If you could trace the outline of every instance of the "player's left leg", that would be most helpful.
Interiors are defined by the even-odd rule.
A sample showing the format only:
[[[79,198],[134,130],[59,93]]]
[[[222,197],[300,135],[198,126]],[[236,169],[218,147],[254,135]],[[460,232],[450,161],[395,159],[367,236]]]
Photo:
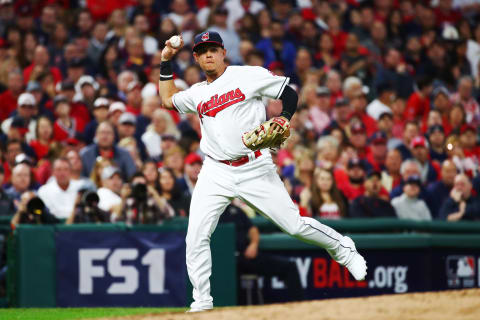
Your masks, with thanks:
[[[348,237],[343,236],[338,232],[314,219],[300,216],[298,209],[291,199],[282,182],[278,175],[274,170],[270,171],[256,178],[244,181],[237,186],[239,196],[257,210],[269,218],[285,232],[303,241],[317,245],[327,250],[334,260],[341,264],[346,266],[352,274],[357,280],[362,280],[366,274],[366,264],[362,256],[358,253],[352,240]]]

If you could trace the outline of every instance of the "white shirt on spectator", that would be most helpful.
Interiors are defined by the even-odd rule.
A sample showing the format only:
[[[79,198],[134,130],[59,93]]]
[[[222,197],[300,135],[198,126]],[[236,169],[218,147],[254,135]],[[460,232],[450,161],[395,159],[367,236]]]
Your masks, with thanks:
[[[155,158],[161,156],[162,154],[161,143],[162,145],[162,139],[160,135],[156,132],[153,130],[146,130],[144,134],[140,137],[145,146],[149,157]]]
[[[122,204],[121,203],[121,197],[111,190],[107,188],[101,188],[97,189],[97,196],[98,194],[100,200],[98,206],[102,210],[110,212],[110,211],[114,206]]]
[[[154,37],[150,36],[146,35],[143,40],[144,48],[145,53],[149,55],[153,55],[157,52],[158,48],[158,43],[156,39]]]
[[[76,181],[71,180],[67,189],[65,190],[61,189],[56,180],[52,179],[51,181],[41,187],[38,191],[38,195],[42,200],[50,211],[54,216],[60,219],[65,219],[69,217],[72,213],[77,197],[79,189],[82,187],[83,183]]]
[[[227,25],[230,30],[235,30],[235,26],[236,22],[244,16],[246,12],[244,8],[241,3],[241,0],[229,0],[225,2],[225,7],[228,11]],[[256,15],[265,8],[265,4],[259,1],[252,0],[247,12]],[[208,15],[207,18],[208,20]],[[225,38],[224,39],[225,42]]]
[[[380,116],[384,113],[392,113],[391,109],[386,105],[378,99],[375,99],[368,105],[366,110],[367,110],[368,115],[378,121]]]

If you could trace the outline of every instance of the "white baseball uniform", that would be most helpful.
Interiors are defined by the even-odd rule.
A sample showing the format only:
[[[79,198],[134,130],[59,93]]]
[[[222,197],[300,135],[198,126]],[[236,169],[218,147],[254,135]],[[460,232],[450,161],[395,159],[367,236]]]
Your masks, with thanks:
[[[275,167],[268,149],[262,149],[260,155],[254,153],[244,145],[241,138],[243,133],[254,128],[266,120],[266,111],[261,97],[278,99],[289,81],[288,77],[274,76],[264,68],[249,66],[229,66],[222,75],[211,83],[204,81],[193,86],[189,89],[175,94],[172,98],[173,105],[181,113],[197,113],[200,118],[202,137],[199,148],[207,155],[200,173],[191,199],[189,222],[186,240],[186,260],[189,277],[193,287],[193,301],[191,308],[197,310],[213,308],[213,300],[210,294],[211,257],[210,244],[210,237],[216,227],[220,216],[233,198],[241,199],[270,219],[288,234],[326,249],[335,260],[344,265],[350,261],[355,253],[354,248],[338,232],[314,219],[300,216],[298,209],[291,199],[276,171]],[[220,160],[234,160],[247,156],[249,161],[239,166],[227,165]]]

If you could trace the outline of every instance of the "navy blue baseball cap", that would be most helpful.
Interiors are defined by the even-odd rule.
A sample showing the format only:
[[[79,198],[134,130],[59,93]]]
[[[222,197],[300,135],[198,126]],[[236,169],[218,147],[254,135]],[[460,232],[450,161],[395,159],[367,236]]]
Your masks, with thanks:
[[[192,49],[192,51],[196,51],[196,50],[200,44],[201,45],[207,43],[213,43],[218,45],[223,48],[224,46],[223,40],[220,35],[220,34],[214,31],[205,31],[195,36],[194,41],[194,45]]]

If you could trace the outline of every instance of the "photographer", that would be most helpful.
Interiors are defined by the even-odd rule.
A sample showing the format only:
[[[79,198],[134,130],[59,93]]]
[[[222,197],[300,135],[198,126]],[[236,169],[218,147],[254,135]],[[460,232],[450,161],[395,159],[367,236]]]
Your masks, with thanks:
[[[122,199],[121,212],[118,212],[112,217],[112,221],[124,221],[128,224],[161,224],[165,219],[169,219],[174,216],[174,209],[167,203],[166,199],[160,196],[153,186],[147,186],[147,180],[141,172],[137,172],[133,176],[129,185],[124,186],[121,193]]]
[[[81,189],[78,193],[74,208],[69,218],[67,219],[66,224],[81,223],[106,223],[110,222],[110,214],[107,212],[99,208],[98,205],[100,201],[98,194],[94,191],[87,189]]]
[[[57,218],[50,213],[48,209],[40,198],[36,196],[34,192],[28,191],[22,194],[18,209],[11,221],[11,225],[13,230],[18,224],[54,224],[60,222]]]

